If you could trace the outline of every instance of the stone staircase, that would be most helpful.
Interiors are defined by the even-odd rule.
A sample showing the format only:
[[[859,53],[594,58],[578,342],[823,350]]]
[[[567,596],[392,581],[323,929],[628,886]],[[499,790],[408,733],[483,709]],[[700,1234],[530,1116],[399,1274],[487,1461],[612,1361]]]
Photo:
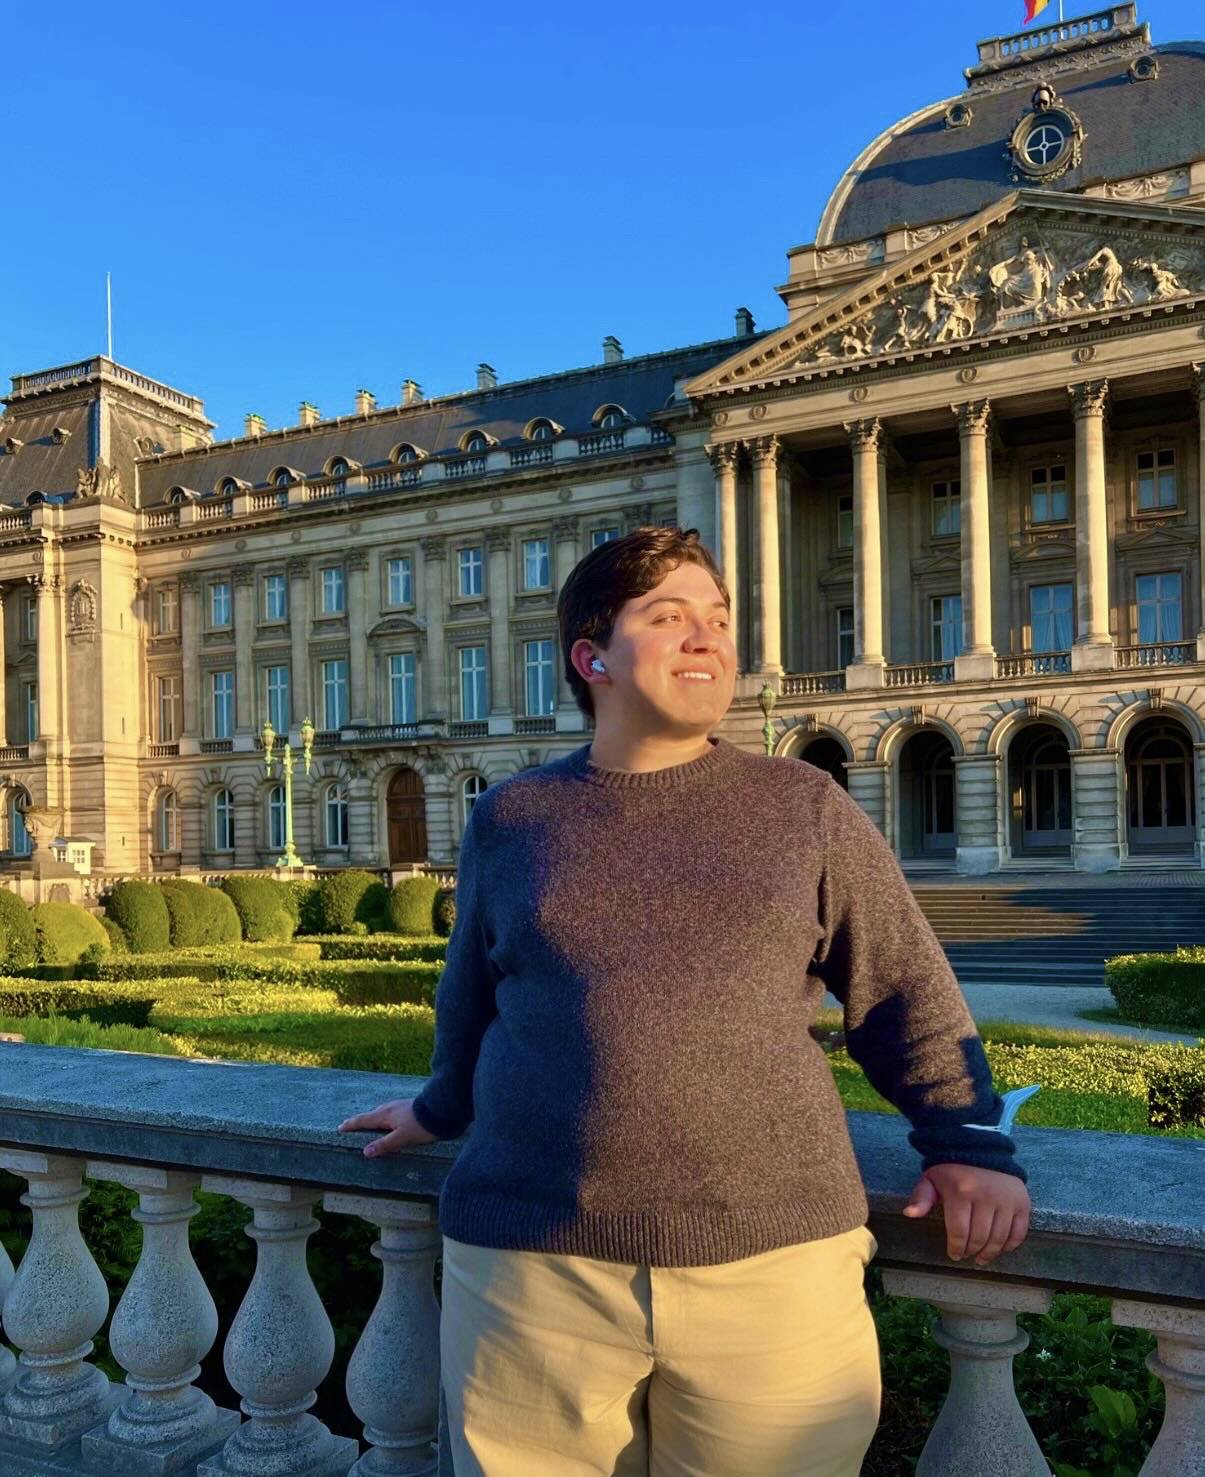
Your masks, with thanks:
[[[1101,987],[1104,983],[1103,960],[1115,954],[1169,950],[1178,946],[1205,943],[1205,890],[1197,887],[1060,887],[1056,879],[1049,887],[994,885],[980,889],[965,885],[948,886],[916,880],[911,890],[943,946],[961,984],[1012,984]]]

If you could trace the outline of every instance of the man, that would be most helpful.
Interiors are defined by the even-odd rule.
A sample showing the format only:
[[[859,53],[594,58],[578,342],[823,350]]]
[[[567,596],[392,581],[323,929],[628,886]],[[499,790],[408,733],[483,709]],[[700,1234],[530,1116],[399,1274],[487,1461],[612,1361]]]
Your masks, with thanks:
[[[589,745],[490,787],[473,806],[459,852],[456,919],[437,993],[433,1073],[419,1095],[346,1120],[341,1129],[389,1130],[364,1149],[375,1155],[472,1131],[443,1188],[442,1366],[457,1477],[565,1477],[644,1473],[674,1477],[855,1477],[874,1433],[881,1402],[878,1349],[863,1273],[877,1246],[833,1074],[807,1029],[828,988],[843,1002],[848,1047],[875,1087],[909,1118],[923,1171],[904,1213],[921,1216],[941,1201],[950,1255],[986,1263],[1024,1240],[1030,1206],[1011,1138],[993,1131],[1003,1110],[962,994],[884,839],[840,784],[809,764],[767,757],[710,735],[731,705],[736,671],[728,590],[696,531],[645,527],[596,548],[572,570],[557,605],[566,677],[595,730]]]

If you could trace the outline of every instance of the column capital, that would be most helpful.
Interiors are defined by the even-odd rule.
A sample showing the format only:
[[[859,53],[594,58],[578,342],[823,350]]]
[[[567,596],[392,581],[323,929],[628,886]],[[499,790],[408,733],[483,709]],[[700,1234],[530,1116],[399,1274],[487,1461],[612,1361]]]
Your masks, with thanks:
[[[38,596],[56,593],[61,587],[63,582],[60,576],[56,574],[36,573],[24,577]]]
[[[980,399],[959,403],[952,403],[950,409],[956,418],[960,437],[971,436],[986,436],[990,418],[990,400]]]
[[[367,570],[370,561],[367,551],[360,549],[353,549],[346,555],[346,567],[349,572],[361,572]]]
[[[423,537],[419,541],[424,560],[428,562],[446,559],[447,553],[447,534],[440,534]]]
[[[187,593],[195,593],[199,590],[201,581],[198,573],[194,571],[184,571],[178,577],[178,581],[181,591]]]
[[[310,560],[304,557],[296,556],[287,560],[287,573],[290,579],[309,579],[311,572]]]
[[[512,538],[511,529],[504,527],[493,527],[486,531],[485,540],[487,552],[491,554],[509,552],[512,544]]]
[[[233,584],[237,588],[245,588],[253,585],[255,580],[255,565],[248,562],[233,566],[231,572]]]
[[[878,452],[881,446],[883,431],[881,423],[876,416],[842,423],[850,441],[851,449],[855,452]]]
[[[777,435],[769,434],[752,438],[746,441],[745,445],[755,468],[777,465],[782,443]]]
[[[1193,378],[1193,386],[1197,395],[1201,400],[1205,402],[1205,362],[1193,362],[1190,366]]]
[[[726,471],[735,469],[738,459],[740,443],[736,441],[728,441],[707,445],[706,451],[714,472],[719,475]]]
[[[551,529],[554,542],[576,540],[580,525],[580,515],[563,515],[553,520]]]
[[[1107,378],[1082,382],[1068,386],[1068,393],[1071,398],[1074,418],[1103,417],[1105,410],[1109,387]]]

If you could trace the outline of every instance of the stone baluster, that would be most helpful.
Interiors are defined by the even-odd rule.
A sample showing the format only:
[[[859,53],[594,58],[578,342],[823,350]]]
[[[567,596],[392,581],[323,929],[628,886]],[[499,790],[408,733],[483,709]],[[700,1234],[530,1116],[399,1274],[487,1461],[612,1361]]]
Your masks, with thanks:
[[[915,1477],[1021,1477],[1050,1477],[1050,1470],[1017,1401],[1013,1377],[1013,1358],[1028,1346],[1029,1336],[1016,1325],[1017,1312],[1042,1313],[1049,1311],[1054,1296],[1049,1289],[937,1272],[917,1272],[883,1268],[883,1289],[890,1294],[921,1299],[935,1306],[941,1319],[934,1331],[935,1341],[949,1352],[951,1376],[949,1392],[918,1461]]]
[[[736,647],[739,662],[743,656],[743,636],[740,631],[738,603],[739,591],[739,568],[737,560],[737,513],[736,484],[739,443],[729,442],[709,446],[708,453],[715,474],[715,490],[717,506],[715,524],[719,534],[718,562],[730,596],[730,636]]]
[[[1104,425],[1108,382],[1102,379],[1069,386],[1073,406],[1076,442],[1075,505],[1077,564],[1076,589],[1078,630],[1071,652],[1072,670],[1112,669],[1113,644],[1110,632],[1109,551]]]
[[[88,1161],[88,1174],[137,1190],[140,1204],[130,1214],[144,1227],[141,1254],[110,1322],[109,1341],[113,1355],[127,1372],[125,1396],[105,1425],[82,1436],[82,1454],[94,1469],[121,1477],[154,1477],[185,1469],[199,1458],[215,1452],[240,1424],[238,1412],[221,1408],[192,1384],[218,1333],[218,1311],[190,1253],[188,1223],[200,1208],[192,1195],[200,1177],[158,1166]]]
[[[760,673],[781,673],[781,603],[778,468],[781,444],[777,436],[768,435],[751,439],[747,444],[753,467],[759,567],[759,578],[754,598],[757,606],[758,649],[754,656],[755,669]]]
[[[960,447],[961,590],[964,638],[955,657],[956,680],[991,680],[996,673],[991,625],[990,510],[989,500],[988,449],[989,401],[979,400],[950,406],[957,419]]]
[[[1147,1356],[1146,1365],[1165,1385],[1166,1403],[1162,1426],[1138,1477],[1205,1477],[1205,1311],[1131,1299],[1112,1300],[1112,1321],[1116,1326],[1141,1328],[1155,1335],[1158,1349]]]
[[[306,1477],[344,1477],[359,1453],[356,1440],[334,1436],[320,1420],[306,1412],[316,1399],[315,1389],[328,1372],[334,1355],[334,1331],[311,1280],[306,1261],[306,1241],[319,1224],[310,1211],[322,1192],[310,1187],[213,1174],[201,1178],[204,1190],[231,1196],[252,1207],[253,1219],[246,1232],[257,1244],[256,1270],[226,1339],[222,1362],[228,1380],[241,1396],[241,1409],[249,1418],[233,1432],[218,1455],[199,1463],[195,1477],[276,1477],[280,1474],[304,1473]]]
[[[17,1376],[17,1366],[15,1356],[10,1350],[0,1343],[0,1397],[10,1388]],[[0,1327],[3,1327],[3,1310],[6,1296],[14,1278],[14,1269],[10,1258],[2,1243],[0,1243]]]
[[[108,1315],[109,1299],[105,1279],[79,1233],[78,1208],[89,1192],[82,1184],[85,1161],[72,1156],[6,1148],[0,1150],[0,1166],[26,1179],[29,1189],[19,1197],[32,1213],[31,1239],[5,1297],[3,1311],[5,1332],[20,1352],[17,1377],[0,1400],[0,1471],[37,1472],[37,1463],[107,1418],[122,1392],[86,1358],[94,1348],[92,1340]],[[34,1459],[20,1466],[22,1453]]]
[[[370,1249],[383,1266],[381,1293],[348,1365],[347,1383],[348,1402],[364,1425],[364,1437],[369,1446],[348,1477],[436,1477],[435,1443],[439,1410],[439,1307],[433,1291],[434,1263],[440,1247],[434,1206],[342,1192],[328,1192],[322,1201],[327,1211],[358,1216],[377,1226],[381,1234]]]

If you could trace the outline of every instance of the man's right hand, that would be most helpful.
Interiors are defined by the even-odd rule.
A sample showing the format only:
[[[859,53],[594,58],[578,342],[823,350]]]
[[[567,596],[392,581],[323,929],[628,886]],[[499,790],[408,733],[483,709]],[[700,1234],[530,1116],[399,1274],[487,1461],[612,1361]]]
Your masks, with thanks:
[[[410,1146],[429,1144],[436,1141],[436,1136],[429,1133],[419,1124],[413,1113],[412,1099],[400,1099],[385,1103],[370,1111],[348,1118],[338,1125],[338,1131],[361,1131],[390,1130],[381,1137],[373,1140],[365,1146],[363,1153],[370,1157],[399,1152]]]

